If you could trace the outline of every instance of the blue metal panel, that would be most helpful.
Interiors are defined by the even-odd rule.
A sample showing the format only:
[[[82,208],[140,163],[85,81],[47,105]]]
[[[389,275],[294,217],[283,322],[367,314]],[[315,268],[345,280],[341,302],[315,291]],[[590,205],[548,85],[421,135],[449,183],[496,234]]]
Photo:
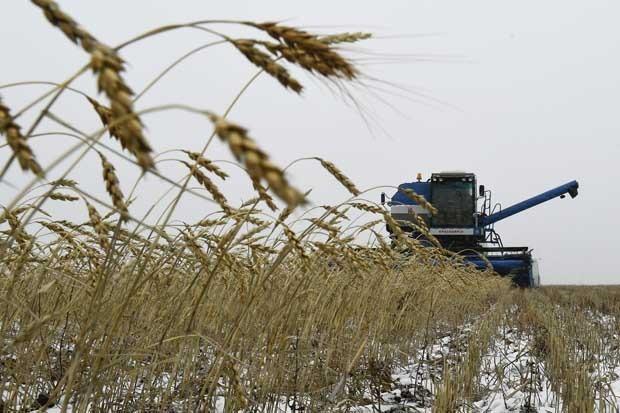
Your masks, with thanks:
[[[487,259],[489,260],[494,271],[503,276],[507,276],[511,277],[514,284],[523,287],[535,287],[539,285],[539,279],[533,277],[533,262],[530,255],[527,255],[507,257],[503,256],[488,256]],[[465,257],[466,261],[474,265],[480,269],[487,269],[487,263],[478,257],[472,256]]]
[[[572,197],[576,196],[579,185],[577,181],[573,181],[518,203],[489,216],[481,217],[479,222],[481,226],[486,226],[506,218],[552,199],[563,195],[567,193],[570,193]]]
[[[430,182],[412,182],[410,183],[404,183],[399,185],[399,188],[404,188],[413,190],[416,193],[422,196],[427,200],[430,201]],[[403,193],[401,191],[397,191],[391,198],[391,202],[395,205],[413,205],[416,203],[408,197]]]
[[[495,260],[491,257],[487,257],[491,263],[494,269],[497,273],[505,275],[514,271],[522,270],[529,267],[529,259],[499,259]],[[476,257],[467,257],[466,259],[468,263],[474,264],[477,268],[481,269],[485,269],[487,267],[487,263],[481,259]]]

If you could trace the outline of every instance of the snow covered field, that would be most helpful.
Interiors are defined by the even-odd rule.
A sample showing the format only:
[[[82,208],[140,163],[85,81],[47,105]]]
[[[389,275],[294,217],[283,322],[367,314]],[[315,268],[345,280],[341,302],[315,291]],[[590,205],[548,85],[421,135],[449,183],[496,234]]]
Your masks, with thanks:
[[[323,411],[362,413],[389,412],[466,412],[483,413],[620,412],[620,320],[615,303],[580,302],[551,290],[513,292],[480,314],[463,315],[461,323],[430,319],[424,331],[417,331],[411,347],[394,346],[393,358],[374,358],[372,353],[362,353],[356,365],[347,373],[332,380],[330,385],[313,392],[289,391],[274,393],[261,402],[252,399],[249,370],[239,370],[236,383],[226,375],[221,376],[213,402],[205,411],[226,412],[284,412],[289,413]],[[140,406],[147,404],[153,407],[141,411],[181,412],[195,410],[195,400],[189,404],[180,396],[185,378],[164,373],[147,381],[145,376],[118,386],[116,400],[140,400]],[[47,395],[44,391],[27,407],[20,407],[20,398],[26,401],[33,390],[26,385],[16,386],[5,374],[2,400],[13,404],[1,411],[37,411],[35,402],[44,405]],[[233,386],[246,397],[246,408],[233,408],[230,397]],[[49,403],[40,410],[57,413],[62,411],[62,395],[57,403]],[[159,404],[163,394],[178,396],[162,410]],[[2,373],[9,371],[10,358],[5,357],[0,367]],[[77,411],[73,399],[68,402],[66,412]],[[44,380],[38,378],[37,389],[45,388]],[[202,359],[208,362],[210,355],[204,354]],[[366,347],[371,348],[376,344],[369,342]],[[99,410],[88,407],[85,411]]]
[[[586,373],[588,382],[592,385],[593,410],[574,410],[564,404],[568,386],[550,372],[546,354],[550,349],[542,348],[537,335],[529,328],[525,330],[517,329],[504,319],[496,331],[480,360],[479,373],[476,379],[476,390],[470,400],[458,400],[457,411],[487,413],[575,412],[579,411],[620,412],[620,333],[617,329],[618,318],[586,310],[585,315],[589,325],[598,327],[608,332],[608,336],[600,337],[600,354],[588,354],[584,344],[574,347],[576,357],[590,357],[589,368]],[[475,341],[476,330],[466,326],[455,334],[440,336],[426,348],[420,350],[415,361],[394,371],[391,376],[393,389],[382,393],[373,403],[352,408],[353,412],[433,412],[435,399],[443,384],[444,370],[450,368],[456,371],[467,356],[468,349],[461,344]],[[506,311],[509,318],[518,317],[518,309],[512,307]],[[566,372],[570,375],[571,369],[567,368]],[[575,377],[566,377],[572,381]]]

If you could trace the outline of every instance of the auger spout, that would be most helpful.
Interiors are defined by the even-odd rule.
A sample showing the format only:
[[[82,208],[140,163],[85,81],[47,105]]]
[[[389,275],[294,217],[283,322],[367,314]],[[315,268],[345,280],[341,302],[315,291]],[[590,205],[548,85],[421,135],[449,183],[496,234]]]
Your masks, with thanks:
[[[557,197],[562,197],[568,193],[574,199],[578,194],[579,183],[574,180],[570,182],[520,202],[491,215],[482,217],[479,218],[480,226],[484,227],[516,214]]]

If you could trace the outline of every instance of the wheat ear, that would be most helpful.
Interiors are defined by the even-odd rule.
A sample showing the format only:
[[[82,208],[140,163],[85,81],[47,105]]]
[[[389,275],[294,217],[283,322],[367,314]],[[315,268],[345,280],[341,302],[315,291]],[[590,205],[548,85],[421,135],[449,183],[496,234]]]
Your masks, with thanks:
[[[268,183],[271,190],[281,199],[289,205],[298,205],[305,202],[303,195],[289,184],[282,169],[281,169],[271,162],[268,155],[262,150],[258,146],[248,135],[246,129],[214,114],[210,114],[209,116],[215,127],[215,132],[221,140],[227,143],[231,151],[236,159],[243,163],[252,180],[260,182],[263,178]]]
[[[103,170],[103,179],[105,183],[106,189],[112,200],[114,207],[120,212],[122,221],[128,218],[128,209],[124,199],[124,196],[120,187],[119,181],[115,171],[115,168],[102,153],[98,152],[100,157]]]
[[[320,37],[320,41],[324,43],[329,45],[333,44],[348,43],[354,43],[360,41],[369,39],[372,37],[372,33],[362,32],[346,32],[337,34],[324,36]]]
[[[77,201],[80,199],[78,197],[72,196],[70,195],[57,192],[52,192],[54,193],[49,194],[49,198],[53,200],[63,201],[72,202]]]
[[[282,44],[270,47],[270,51],[280,55],[290,62],[299,65],[305,69],[313,72],[317,72],[326,77],[331,78],[343,78],[349,80],[357,78],[359,73],[355,66],[334,49],[329,41],[324,41],[315,35],[299,29],[271,22],[259,23],[245,22],[247,24],[264,31]]]
[[[36,160],[32,150],[28,144],[25,137],[20,133],[20,126],[15,123],[11,115],[8,107],[4,105],[0,97],[0,134],[5,134],[8,143],[17,159],[23,171],[24,170],[29,170],[39,177],[43,177],[43,170]]]
[[[252,183],[253,187],[258,194],[260,200],[264,201],[267,205],[272,211],[276,211],[277,207],[273,199],[269,194],[266,189],[261,185],[259,180],[252,178]]]
[[[426,199],[426,198],[418,194],[409,188],[398,188],[398,191],[403,193],[405,195],[410,199],[415,202],[434,215],[438,212],[436,208],[430,203]]]
[[[224,181],[229,175],[216,165],[210,160],[202,156],[198,153],[185,150],[182,151],[192,160],[202,167],[218,176]]]
[[[53,186],[54,187],[68,187],[75,188],[78,184],[78,182],[74,180],[65,178],[61,178],[50,182],[49,185]]]
[[[297,93],[301,93],[303,86],[295,79],[289,73],[286,68],[279,64],[267,54],[261,51],[254,46],[258,43],[253,40],[236,40],[232,44],[251,62],[261,68],[267,73],[278,80],[285,88],[291,89]]]
[[[155,165],[150,154],[152,150],[143,134],[141,121],[133,108],[133,91],[125,82],[121,74],[124,69],[124,63],[115,50],[100,42],[67,14],[61,10],[58,4],[51,0],[30,0],[41,9],[49,22],[60,29],[72,42],[80,45],[91,57],[90,67],[98,77],[97,81],[99,92],[103,91],[111,103],[110,111],[111,117],[109,122],[118,125],[118,137],[126,148],[136,157],[139,164],[145,169],[151,168]]]
[[[99,243],[103,250],[106,251],[110,248],[110,243],[108,237],[108,232],[105,224],[96,208],[89,203],[85,201],[88,211],[90,222],[94,229],[97,235]]]
[[[213,196],[213,198],[227,215],[232,215],[233,211],[228,202],[226,198],[213,181],[198,169],[196,165],[192,165],[184,161],[180,161],[190,170],[191,175]]]
[[[341,171],[331,162],[318,157],[314,158],[314,159],[318,160],[325,169],[335,178],[352,194],[356,196],[360,195],[360,192],[352,181]]]

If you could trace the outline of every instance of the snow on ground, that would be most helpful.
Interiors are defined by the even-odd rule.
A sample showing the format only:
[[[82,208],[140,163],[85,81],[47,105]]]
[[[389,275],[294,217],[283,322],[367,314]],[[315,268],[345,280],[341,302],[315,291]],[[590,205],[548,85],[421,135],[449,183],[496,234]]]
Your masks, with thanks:
[[[535,357],[533,336],[528,332],[521,331],[503,324],[491,339],[488,348],[481,358],[476,396],[471,404],[463,405],[459,411],[478,413],[543,413],[562,412],[562,398],[555,392],[546,372],[544,360]],[[457,330],[439,334],[411,358],[408,364],[393,371],[391,375],[391,389],[381,393],[379,398],[368,389],[363,399],[374,402],[364,405],[358,405],[342,410],[359,413],[383,412],[400,413],[410,412],[431,413],[438,389],[442,384],[445,369],[456,370],[458,363],[467,355],[469,339],[476,331],[474,324],[468,323]],[[598,368],[591,372],[590,376],[597,390],[597,397],[606,399],[609,406],[615,404],[615,410],[605,410],[605,412],[620,413],[620,333],[616,332],[609,335],[601,350],[603,355],[597,360]],[[606,326],[615,326],[615,319],[602,314],[588,314],[591,321]],[[291,413],[301,410],[292,408],[283,398],[272,411]],[[225,405],[224,396],[219,396],[216,401],[216,412],[223,412]],[[48,412],[59,413],[62,408],[56,406],[47,408]]]
[[[536,358],[532,353],[534,342],[530,334],[510,328],[506,328],[492,338],[487,353],[482,357],[479,380],[479,400],[474,401],[472,405],[463,406],[461,411],[480,413],[543,413],[562,412],[562,398],[553,390],[546,371],[544,361]],[[427,351],[421,350],[416,361],[392,373],[393,390],[381,394],[381,402],[355,407],[352,411],[359,413],[383,411],[395,413],[414,412],[431,412],[437,388],[440,384],[444,366],[451,365],[444,360],[464,355],[467,349],[461,345],[466,342],[471,331],[468,326],[460,334],[440,337]],[[615,410],[599,410],[598,403],[595,412],[620,413],[620,361],[618,356],[604,361],[599,359],[599,368],[591,373],[591,378],[599,390],[596,397],[606,399],[608,407],[615,405]],[[605,350],[606,354],[618,353],[619,334],[615,334]],[[613,325],[613,320],[606,320],[606,315],[596,315],[601,322]]]
[[[524,412],[560,412],[562,408],[561,400],[553,390],[544,373],[542,364],[531,355],[532,342],[531,338],[515,330],[508,330],[500,337],[496,337],[490,348],[489,353],[483,357],[481,369],[481,387],[486,389],[487,394],[483,399],[474,403],[477,411],[499,413],[520,411]]]
[[[412,362],[406,366],[398,369],[392,374],[394,389],[388,392],[382,393],[381,402],[367,405],[355,407],[350,411],[360,413],[383,411],[396,413],[401,412],[431,412],[437,387],[441,382],[444,369],[454,367],[457,359],[465,354],[468,340],[472,330],[470,325],[465,325],[459,331],[452,334],[445,333],[439,337],[437,341],[424,348],[420,349]]]

